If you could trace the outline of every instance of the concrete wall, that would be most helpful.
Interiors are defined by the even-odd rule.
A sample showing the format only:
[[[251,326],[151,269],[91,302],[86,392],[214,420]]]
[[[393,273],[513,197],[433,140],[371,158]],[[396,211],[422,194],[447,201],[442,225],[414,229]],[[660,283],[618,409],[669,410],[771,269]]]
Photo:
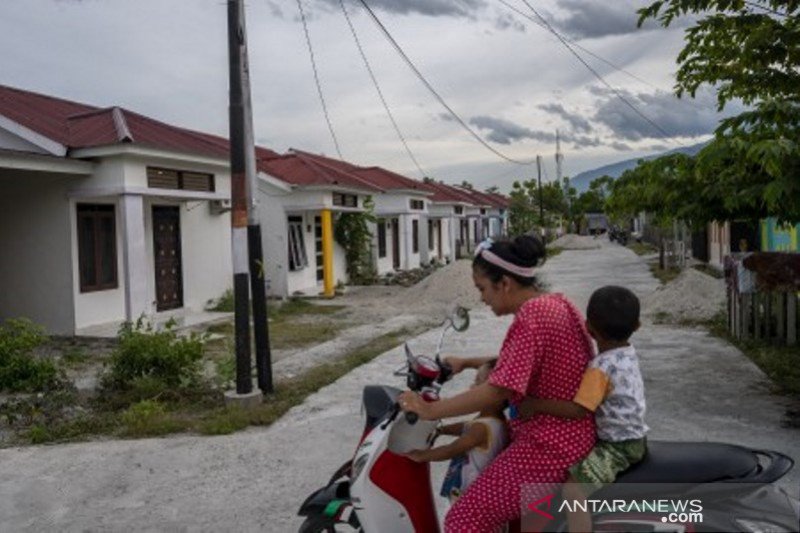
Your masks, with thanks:
[[[179,206],[180,212],[181,250],[183,294],[183,310],[201,311],[210,300],[217,298],[232,285],[231,234],[229,213],[219,214],[211,211],[208,201],[159,198],[157,189],[151,189],[152,195],[143,196],[142,223],[144,227],[144,257],[137,256],[130,259],[132,269],[144,269],[146,281],[143,288],[148,294],[135,296],[146,302],[143,312],[147,315],[156,315],[155,265],[154,261],[152,212],[154,206]],[[81,197],[70,200],[71,228],[77,228],[76,203],[113,203],[117,205],[116,216],[118,267],[120,286],[112,290],[81,293],[77,270],[78,260],[77,237],[73,234],[72,264],[75,271],[73,276],[75,300],[75,327],[79,329],[98,324],[126,320],[125,290],[126,272],[122,259],[125,241],[121,216],[121,196],[80,196],[117,188],[133,188],[139,191],[147,188],[147,166],[153,166],[186,171],[204,172],[214,174],[215,192],[226,196],[230,196],[230,175],[216,167],[163,159],[146,159],[136,156],[110,158],[100,161],[94,175],[72,188],[70,193]]]
[[[376,260],[376,264],[377,274],[380,276],[394,271],[393,263],[394,243],[392,233],[392,218],[385,218],[386,228],[386,256],[382,258],[378,256],[378,240],[377,223],[369,223],[370,230],[373,235],[373,242],[374,256]]]
[[[292,296],[296,292],[307,294],[316,294],[322,291],[322,281],[317,281],[316,274],[317,265],[315,247],[315,217],[320,216],[321,207],[333,208],[331,191],[291,191],[264,180],[259,180],[259,218],[261,222],[266,274],[268,279],[268,295],[281,298]],[[288,246],[288,216],[301,216],[304,242],[308,263],[306,267],[296,271],[289,271]],[[347,283],[346,261],[344,250],[338,243],[334,242],[334,283]],[[363,207],[364,197],[359,195],[358,204]]]
[[[708,225],[709,237],[709,264],[720,269],[724,268],[724,257],[730,254],[730,226],[728,222],[722,223],[714,222]]]
[[[58,174],[43,174],[20,171],[0,171],[0,197],[2,204],[0,211],[0,320],[16,317],[27,317],[56,334],[72,334],[75,322],[72,285],[72,264],[70,260],[71,224],[69,205],[65,197],[70,183],[83,178]]]

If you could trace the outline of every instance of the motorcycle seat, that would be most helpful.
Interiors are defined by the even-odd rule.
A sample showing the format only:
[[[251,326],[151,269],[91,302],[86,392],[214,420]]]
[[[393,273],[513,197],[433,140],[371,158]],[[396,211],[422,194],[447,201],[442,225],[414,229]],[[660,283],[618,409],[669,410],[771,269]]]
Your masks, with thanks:
[[[717,443],[648,441],[648,448],[646,456],[642,461],[620,475],[616,481],[620,483],[703,483],[746,478],[759,470],[758,458],[752,451],[736,445]]]

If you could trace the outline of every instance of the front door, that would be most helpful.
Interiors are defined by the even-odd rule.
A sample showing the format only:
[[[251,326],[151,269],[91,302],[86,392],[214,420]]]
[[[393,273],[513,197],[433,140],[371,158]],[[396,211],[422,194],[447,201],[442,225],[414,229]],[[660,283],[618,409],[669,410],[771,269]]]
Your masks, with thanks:
[[[393,262],[393,267],[396,271],[400,269],[400,249],[399,226],[399,219],[396,218],[392,220]]]
[[[153,206],[153,213],[154,253],[155,259],[155,282],[157,302],[157,311],[162,311],[183,307],[182,270],[180,220],[179,207],[171,206]]]
[[[438,257],[440,260],[443,259],[442,240],[442,220],[440,219],[436,221],[437,235],[437,239]]]

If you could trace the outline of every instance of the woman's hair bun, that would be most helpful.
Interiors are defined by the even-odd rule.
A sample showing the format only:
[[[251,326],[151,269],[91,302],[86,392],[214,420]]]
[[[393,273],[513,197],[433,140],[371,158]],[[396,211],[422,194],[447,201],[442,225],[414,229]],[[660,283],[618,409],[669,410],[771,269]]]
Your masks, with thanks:
[[[528,267],[535,267],[543,264],[546,256],[546,251],[545,246],[539,238],[533,235],[522,235],[515,238],[511,244],[511,251],[519,260],[517,264]]]

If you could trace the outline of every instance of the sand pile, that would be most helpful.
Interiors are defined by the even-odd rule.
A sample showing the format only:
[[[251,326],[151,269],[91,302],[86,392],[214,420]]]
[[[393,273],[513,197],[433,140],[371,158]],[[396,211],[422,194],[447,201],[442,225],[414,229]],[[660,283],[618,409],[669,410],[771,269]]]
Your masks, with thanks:
[[[593,237],[576,235],[574,234],[567,234],[560,237],[554,241],[548,244],[548,247],[559,248],[566,250],[576,250],[597,249],[601,247],[600,243]],[[598,238],[605,238],[604,235]]]
[[[669,315],[671,319],[683,321],[701,321],[710,319],[725,307],[726,301],[725,285],[724,281],[702,273],[693,268],[687,268],[673,281],[661,287],[643,299],[642,304],[644,313],[652,317],[659,315]]]
[[[403,293],[397,295],[396,300],[405,306],[436,307],[443,307],[447,309],[457,304],[470,308],[482,306],[479,293],[474,285],[472,277],[472,261],[464,259],[456,261],[436,271]]]

